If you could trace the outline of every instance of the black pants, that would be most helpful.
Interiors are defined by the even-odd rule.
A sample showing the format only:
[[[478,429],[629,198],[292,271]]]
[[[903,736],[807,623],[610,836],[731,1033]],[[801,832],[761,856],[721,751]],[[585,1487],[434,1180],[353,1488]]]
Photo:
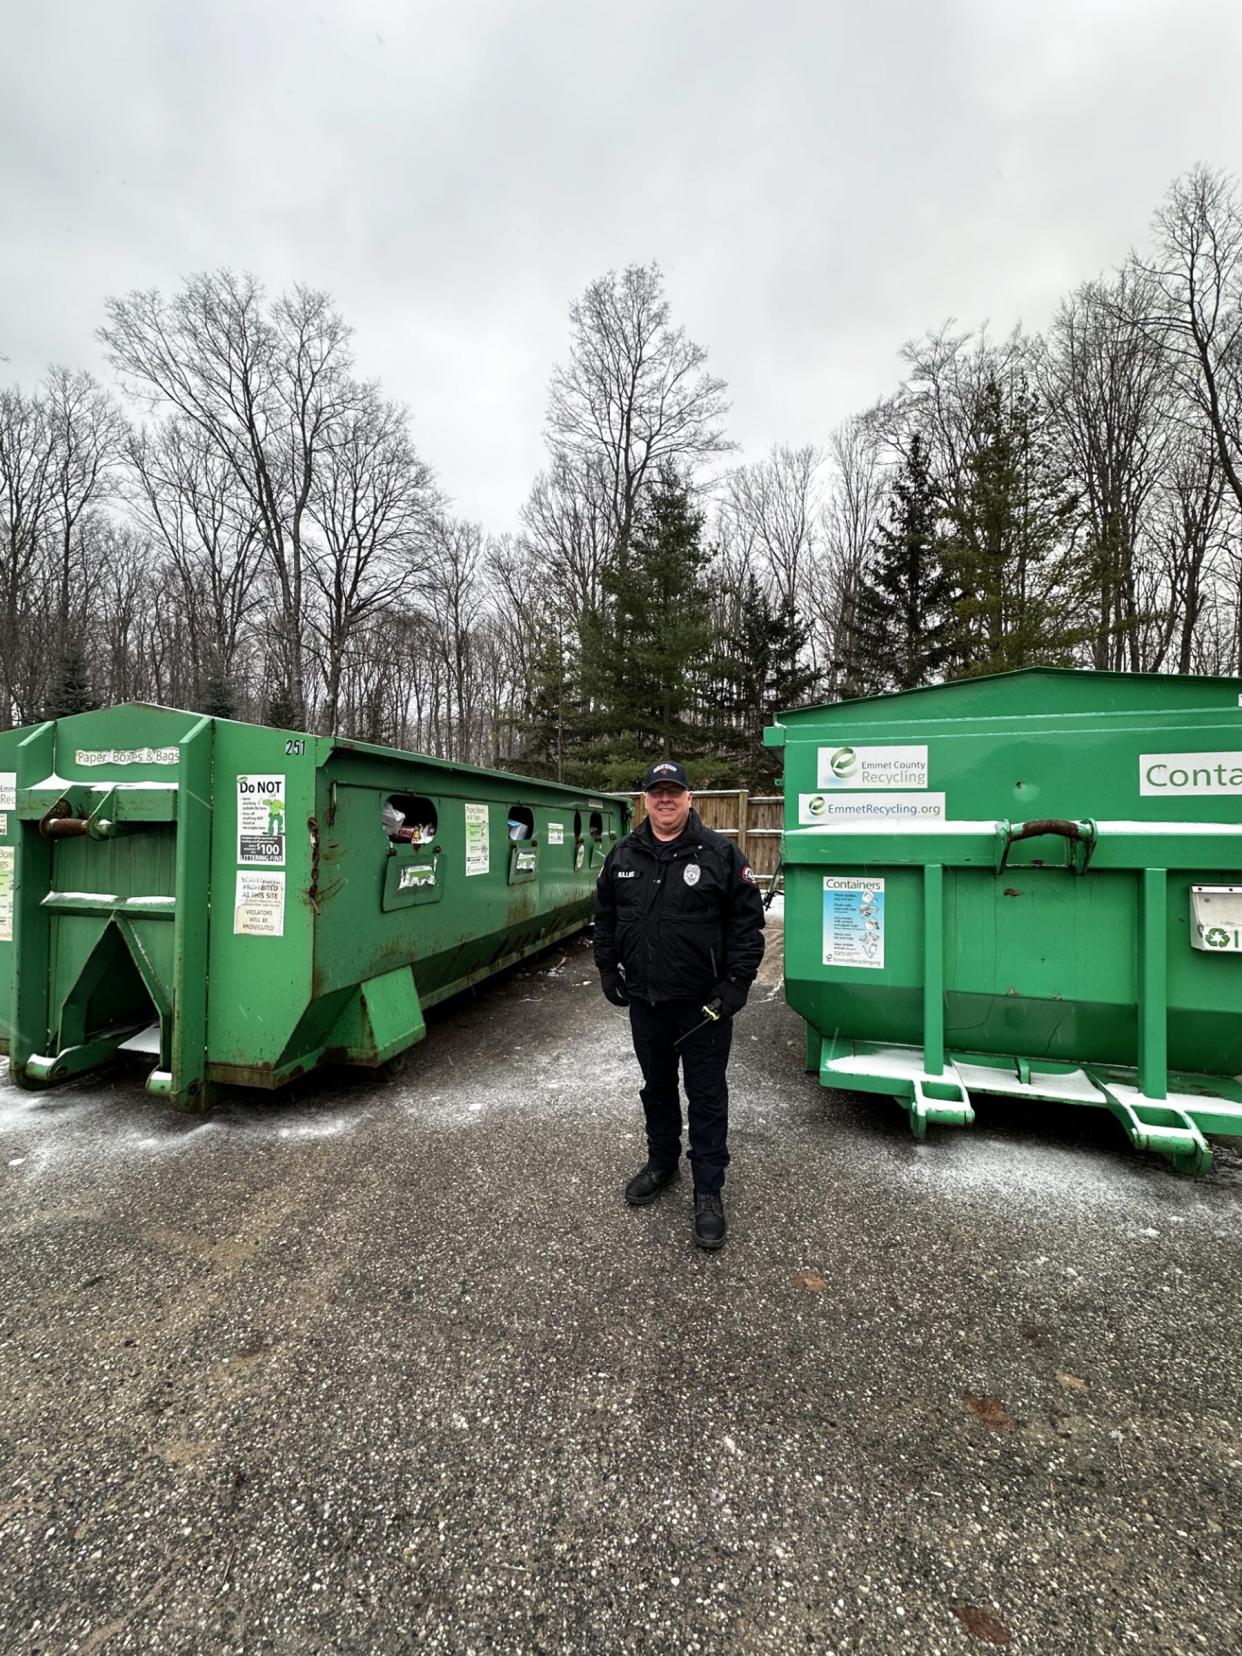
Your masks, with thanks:
[[[645,1113],[649,1160],[655,1167],[674,1167],[680,1159],[682,1119],[678,1086],[678,1063],[680,1059],[688,1104],[689,1152],[696,1190],[714,1192],[722,1189],[727,1164],[728,1094],[726,1072],[732,1037],[732,1018],[709,1022],[675,1047],[674,1042],[705,1020],[701,1002],[680,1001],[652,1003],[633,998],[629,1007],[633,1044],[645,1081],[640,1094]]]

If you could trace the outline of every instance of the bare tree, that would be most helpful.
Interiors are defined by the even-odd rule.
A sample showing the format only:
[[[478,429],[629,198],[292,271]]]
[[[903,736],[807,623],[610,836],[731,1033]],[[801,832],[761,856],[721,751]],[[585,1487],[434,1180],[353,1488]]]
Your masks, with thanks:
[[[878,405],[871,416],[878,439],[902,459],[909,459],[912,435],[918,432],[930,462],[931,473],[946,509],[958,508],[971,486],[971,461],[987,442],[985,411],[990,387],[1010,388],[1030,375],[1038,345],[1017,329],[999,343],[989,337],[986,325],[977,332],[954,333],[952,318],[942,328],[903,345],[901,353],[907,372],[902,387],[893,397]]]
[[[1143,318],[1151,308],[1150,281],[1130,271],[1111,282],[1087,282],[1062,302],[1040,361],[1040,384],[1052,412],[1067,471],[1076,485],[1088,533],[1085,554],[1093,566],[1097,611],[1092,651],[1095,667],[1141,669],[1146,618],[1138,598],[1143,580],[1143,534],[1149,501],[1161,478],[1173,423],[1174,388],[1167,358]]]
[[[1160,246],[1151,261],[1134,260],[1137,269],[1149,280],[1154,301],[1145,318],[1170,354],[1186,397],[1199,408],[1216,442],[1223,473],[1236,501],[1242,506],[1242,216],[1233,179],[1227,173],[1199,165],[1173,183],[1154,220]]]
[[[122,452],[127,427],[111,396],[87,373],[54,366],[47,376],[45,402],[51,451],[50,486],[55,508],[59,615],[62,626],[67,626],[82,572],[75,565],[76,544],[82,517],[105,497],[111,487]]]
[[[598,461],[576,461],[564,455],[555,458],[549,470],[539,475],[521,512],[525,542],[531,555],[556,575],[571,613],[579,620],[597,611],[602,600],[602,578],[614,548],[614,515],[610,501],[608,478]]]
[[[760,558],[780,605],[791,615],[803,607],[811,565],[817,553],[823,503],[822,476],[824,455],[813,446],[775,445],[765,459],[736,469],[727,480],[722,513],[736,524],[739,538]]]
[[[1176,645],[1175,670],[1183,674],[1195,671],[1197,635],[1202,619],[1214,610],[1214,599],[1222,580],[1230,582],[1231,523],[1237,516],[1227,510],[1225,481],[1212,435],[1203,428],[1183,432],[1166,470],[1153,515],[1153,534],[1160,551],[1160,605],[1162,625],[1157,647],[1150,651],[1146,666],[1157,671],[1166,665],[1171,645]],[[1242,670],[1242,661],[1235,657],[1231,670]]]
[[[53,444],[45,398],[7,389],[0,392],[0,652],[5,722],[23,722],[35,713],[29,676],[29,652],[24,621],[35,595],[33,588],[49,522],[54,511]]]
[[[570,463],[576,474],[597,474],[603,479],[614,554],[624,566],[639,497],[648,481],[667,465],[685,473],[730,448],[721,423],[727,407],[724,382],[706,371],[707,352],[673,324],[658,265],[631,265],[593,281],[571,308],[571,348],[568,362],[553,369],[548,412],[548,441],[554,455]]]
[[[431,538],[429,567],[424,589],[427,607],[435,623],[437,648],[446,677],[443,725],[436,730],[436,750],[467,762],[473,760],[477,685],[475,651],[475,629],[484,608],[485,592],[482,579],[485,547],[480,526],[442,516],[436,520]]]
[[[813,621],[811,640],[816,656],[815,665],[824,679],[830,698],[860,694],[855,643],[855,608],[863,567],[884,511],[889,473],[883,462],[877,418],[872,414],[850,418],[833,433],[830,443],[831,483],[823,514],[823,553],[813,564],[811,614]]]
[[[194,706],[228,716],[240,712],[236,671],[245,630],[258,604],[257,581],[263,545],[261,520],[250,496],[237,490],[233,469],[201,427],[179,416],[133,434],[126,450],[132,476],[131,507],[139,524],[165,549],[178,601],[187,619]]]
[[[405,411],[399,405],[384,402],[375,386],[361,386],[331,436],[310,497],[310,512],[323,537],[307,563],[320,600],[309,622],[322,645],[326,728],[338,729],[343,659],[354,631],[374,612],[399,604],[412,593],[428,565],[430,530],[438,501],[430,468],[418,458],[410,438]]]
[[[278,609],[266,636],[274,667],[269,668],[269,718],[296,726],[306,724],[306,579],[310,502],[317,474],[357,386],[350,378],[349,331],[325,294],[300,285],[268,306],[258,282],[223,271],[193,277],[168,301],[155,290],[107,300],[108,323],[99,333],[125,383],[152,408],[172,408],[201,431],[230,470],[258,520]]]

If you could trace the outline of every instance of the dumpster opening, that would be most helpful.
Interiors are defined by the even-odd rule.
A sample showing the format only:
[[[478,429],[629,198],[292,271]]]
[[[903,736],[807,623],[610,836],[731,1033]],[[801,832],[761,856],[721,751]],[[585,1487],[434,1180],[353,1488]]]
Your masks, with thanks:
[[[434,803],[424,796],[406,794],[388,795],[381,807],[381,818],[385,832],[390,839],[405,843],[428,844],[435,840],[438,828],[438,814]]]
[[[507,822],[509,837],[512,841],[530,839],[534,837],[534,818],[532,810],[525,805],[515,804],[508,807]]]

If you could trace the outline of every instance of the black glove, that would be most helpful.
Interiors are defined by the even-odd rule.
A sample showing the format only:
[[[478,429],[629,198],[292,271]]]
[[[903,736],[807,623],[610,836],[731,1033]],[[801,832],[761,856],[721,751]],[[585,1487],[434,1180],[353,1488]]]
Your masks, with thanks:
[[[601,988],[606,999],[615,1006],[624,1007],[629,1004],[630,997],[620,972],[614,971],[601,971]]]
[[[713,990],[713,998],[719,1001],[721,1016],[732,1017],[745,1006],[748,996],[748,987],[727,979],[718,983]]]

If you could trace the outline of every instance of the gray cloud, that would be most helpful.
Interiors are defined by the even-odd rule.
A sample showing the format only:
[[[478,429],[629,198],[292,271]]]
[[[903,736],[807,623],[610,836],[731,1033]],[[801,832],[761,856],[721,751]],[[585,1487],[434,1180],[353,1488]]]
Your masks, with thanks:
[[[675,312],[732,387],[732,432],[748,454],[779,441],[822,441],[839,420],[894,384],[900,341],[947,318],[1040,327],[1066,288],[1122,258],[1172,177],[1198,159],[1232,167],[1242,152],[1242,10],[1224,0],[1149,0],[1022,6],[963,0],[844,3],[479,3],[458,5],[328,0],[115,0],[20,7],[10,0],[0,76],[0,344],[6,377],[32,382],[52,360],[104,369],[93,335],[107,293],[176,283],[188,271],[225,264],[252,270],[272,288],[298,279],[329,289],[354,327],[360,365],[412,408],[419,443],[463,511],[496,530],[509,527],[543,454],[541,433],[548,369],[565,348],[567,303],[595,274],[630,261],[661,261]]]

